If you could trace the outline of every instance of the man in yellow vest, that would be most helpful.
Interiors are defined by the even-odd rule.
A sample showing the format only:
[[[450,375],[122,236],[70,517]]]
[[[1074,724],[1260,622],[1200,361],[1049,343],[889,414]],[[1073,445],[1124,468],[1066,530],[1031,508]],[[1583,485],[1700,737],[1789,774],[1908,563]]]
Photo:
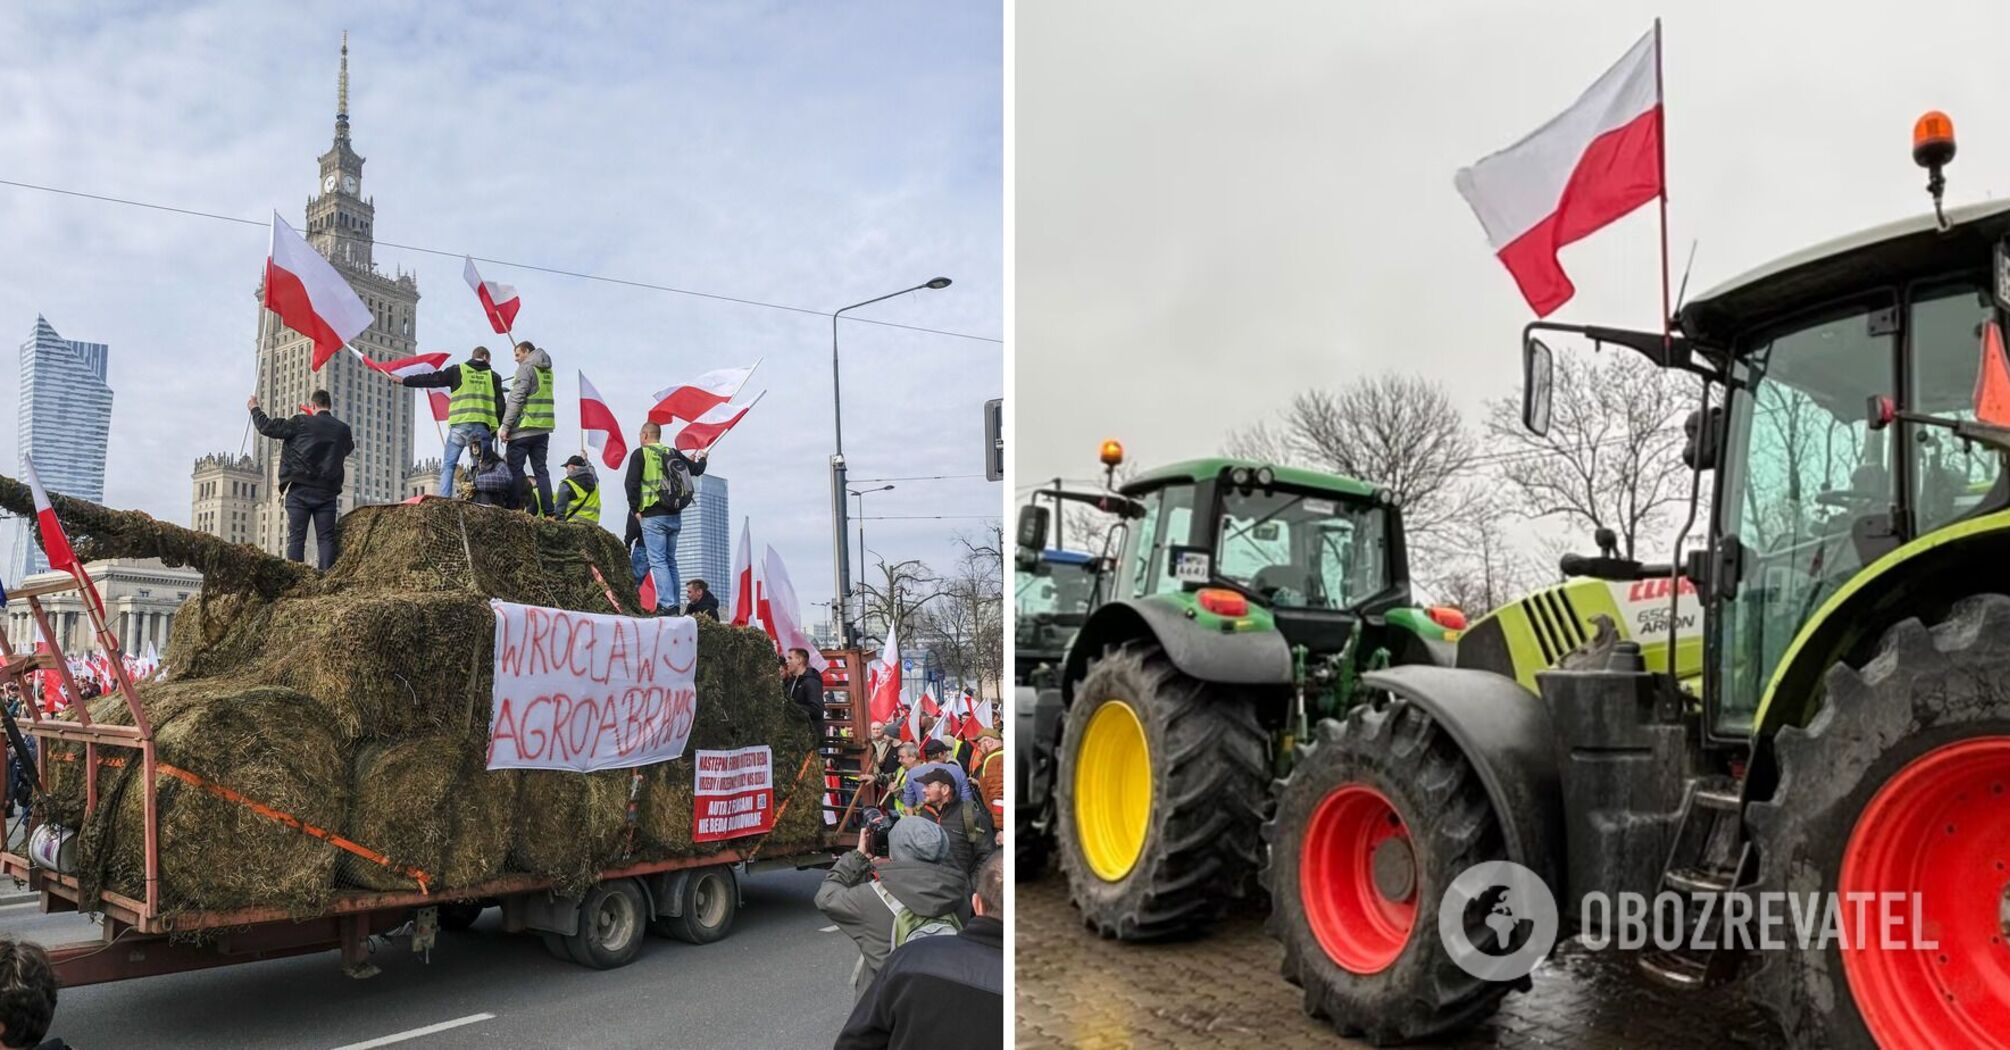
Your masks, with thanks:
[[[597,475],[590,463],[581,455],[573,455],[564,462],[566,473],[557,491],[557,519],[566,521],[599,524],[601,503]]]
[[[516,371],[507,395],[498,437],[507,447],[507,459],[512,473],[522,482],[525,460],[529,461],[536,483],[535,514],[550,515],[553,507],[552,483],[548,470],[548,441],[556,425],[554,377],[550,355],[526,340],[515,345]]]
[[[489,446],[498,423],[504,398],[500,377],[491,369],[489,349],[478,345],[470,353],[467,361],[438,371],[400,378],[403,386],[417,388],[447,388],[450,392],[448,428],[437,494],[445,498],[454,496],[454,479],[460,454],[465,449],[469,451],[471,460],[478,465],[481,459],[475,450]]]
[[[676,559],[676,547],[681,525],[681,511],[695,499],[695,477],[704,474],[707,455],[702,451],[684,452],[661,442],[661,426],[649,421],[640,428],[639,445],[631,454],[624,481],[625,496],[639,527],[649,569],[653,575],[659,610],[672,613],[679,611],[683,589]]]

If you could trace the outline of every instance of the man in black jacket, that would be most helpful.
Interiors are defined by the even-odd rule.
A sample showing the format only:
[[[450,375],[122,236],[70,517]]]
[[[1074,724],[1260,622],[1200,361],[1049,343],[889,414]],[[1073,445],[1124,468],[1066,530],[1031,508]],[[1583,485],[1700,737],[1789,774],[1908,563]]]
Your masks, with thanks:
[[[349,426],[332,416],[330,394],[325,390],[313,391],[308,413],[274,421],[263,412],[255,395],[247,403],[255,427],[261,435],[283,441],[278,480],[288,518],[287,559],[304,562],[306,528],[311,517],[315,528],[319,568],[325,571],[333,565],[336,555],[335,525],[339,498],[345,479],[345,460],[356,448]]]
[[[686,599],[685,614],[692,616],[708,616],[716,622],[719,620],[719,601],[709,588],[709,584],[704,579],[694,579],[686,583]]]
[[[922,803],[915,817],[929,819],[938,824],[949,837],[953,862],[963,871],[974,874],[993,853],[997,836],[987,808],[982,802],[967,798],[948,768],[929,768],[913,777],[921,789]]]
[[[688,454],[661,441],[661,426],[653,421],[643,424],[639,433],[639,446],[631,454],[623,483],[631,515],[638,523],[648,564],[653,575],[659,610],[674,613],[683,590],[676,559],[676,549],[684,506],[664,502],[665,484],[683,488],[685,500],[695,499],[695,478],[705,472],[707,457],[703,450]],[[680,481],[667,480],[681,475]]]
[[[468,361],[430,373],[401,377],[401,385],[414,388],[446,388],[450,393],[447,436],[437,494],[442,497],[454,497],[454,478],[462,449],[471,449],[471,458],[479,467],[480,459],[477,450],[491,446],[504,398],[501,380],[490,365],[490,351],[484,346],[477,346],[470,353]]]
[[[949,1045],[959,1050],[987,1050],[1004,1046],[1003,995],[1003,855],[993,855],[980,869],[971,903],[975,917],[955,936],[938,935],[914,938],[892,951],[835,1041],[834,1050],[933,1050]]]
[[[820,673],[809,667],[807,650],[792,647],[788,652],[782,673],[785,696],[803,712],[813,726],[814,738],[820,745],[824,737],[823,722],[824,718],[823,685]]]

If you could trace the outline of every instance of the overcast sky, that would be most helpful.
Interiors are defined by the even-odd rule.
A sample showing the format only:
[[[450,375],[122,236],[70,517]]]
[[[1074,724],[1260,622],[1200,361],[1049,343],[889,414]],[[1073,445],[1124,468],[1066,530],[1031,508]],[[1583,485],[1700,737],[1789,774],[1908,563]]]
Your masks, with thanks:
[[[1002,21],[992,5],[755,3],[648,6],[347,3],[299,6],[245,2],[0,6],[0,178],[264,220],[275,207],[297,227],[332,135],[340,32],[350,30],[352,131],[380,239],[826,311],[947,274],[955,285],[862,309],[857,316],[998,339],[1002,334]],[[187,523],[195,456],[240,448],[259,312],[253,297],[267,248],[266,230],[0,186],[0,405],[14,406],[19,373],[10,356],[42,313],[67,338],[110,343],[114,408],[107,501]],[[730,478],[734,531],[751,515],[756,539],[782,551],[808,618],[831,593],[827,460],[831,447],[830,320],[484,264],[483,276],[517,285],[524,302],[516,333],[553,350],[562,409],[552,462],[577,445],[574,374],[582,367],[634,438],[652,391],[709,369],[766,359],[745,393],[768,396],[719,447],[712,469]],[[854,477],[981,474],[981,402],[1002,393],[1002,345],[847,322],[843,335],[846,450]],[[495,339],[461,276],[461,260],[378,247],[379,268],[417,273],[420,349],[455,352]],[[868,515],[997,515],[1001,488],[980,479],[907,483],[866,503]],[[867,538],[875,552],[952,567],[956,532],[984,526],[977,520],[871,521]],[[420,454],[439,454],[429,414],[418,412]],[[0,427],[0,464],[18,462],[13,426]],[[618,487],[602,520],[622,520]]]
[[[1671,236],[1677,280],[1692,239],[1698,241],[1690,294],[1816,241],[1927,210],[1924,174],[1909,160],[1911,122],[1927,108],[1945,109],[1956,123],[1960,154],[1948,171],[1950,203],[2010,192],[2010,75],[1996,54],[2010,22],[2003,3],[1907,4],[1545,2],[1541,3],[1020,3],[1016,31],[1017,488],[1054,476],[1092,477],[1098,440],[1118,436],[1141,465],[1218,451],[1227,432],[1270,414],[1300,389],[1394,368],[1437,378],[1476,419],[1484,401],[1518,388],[1520,325],[1533,318],[1453,183],[1455,170],[1516,141],[1565,108],[1663,15]],[[1656,215],[1652,205],[1561,254],[1579,293],[1554,319],[1655,328],[1659,299]]]

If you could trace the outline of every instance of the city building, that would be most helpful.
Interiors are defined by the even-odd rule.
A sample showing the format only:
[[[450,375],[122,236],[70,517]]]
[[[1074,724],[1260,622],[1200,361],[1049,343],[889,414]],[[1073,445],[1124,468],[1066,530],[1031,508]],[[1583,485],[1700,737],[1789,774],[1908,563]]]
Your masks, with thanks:
[[[677,563],[682,580],[704,579],[719,600],[721,620],[730,620],[733,614],[731,607],[733,597],[731,583],[732,557],[728,479],[708,473],[695,477],[695,499],[683,513],[677,548]]]
[[[114,394],[107,383],[108,345],[63,339],[44,317],[38,315],[31,336],[21,345],[17,439],[21,457],[32,461],[46,490],[97,502],[103,502],[107,440]],[[13,521],[6,580],[17,581],[49,568],[24,521]]]
[[[334,413],[352,428],[356,449],[347,464],[345,488],[338,509],[344,513],[358,505],[395,502],[405,498],[414,466],[414,402],[405,388],[346,353],[337,354],[317,372],[312,370],[312,341],[281,324],[276,315],[264,309],[262,280],[254,299],[260,303],[256,349],[256,393],[269,415],[289,416],[319,388],[330,392]],[[416,308],[420,297],[415,277],[405,272],[385,273],[374,265],[374,199],[362,194],[363,160],[351,142],[348,109],[348,53],[345,33],[341,54],[333,144],[319,157],[316,191],[306,204],[304,237],[327,258],[374,313],[373,324],[350,345],[375,360],[386,361],[416,354]],[[277,483],[281,444],[255,435],[251,459],[256,476],[249,542],[273,554],[283,554],[286,528],[283,498]],[[237,476],[215,477],[210,456],[196,462],[194,509],[198,528],[224,537],[238,508],[218,505],[207,509],[216,516],[210,528],[203,525],[204,495],[206,482],[242,482]]]
[[[255,536],[262,476],[253,457],[216,453],[197,460],[194,472],[194,494],[191,528],[235,543],[253,543]]]
[[[435,493],[442,460],[438,457],[413,464],[405,473],[401,485],[400,500]]]
[[[165,653],[173,620],[180,606],[201,588],[201,574],[194,569],[165,567],[158,559],[114,559],[86,564],[85,569],[104,601],[108,622],[125,651],[139,656],[151,642],[158,653]],[[86,656],[97,649],[79,593],[71,591],[38,598],[62,649],[72,656]],[[17,600],[6,605],[7,641],[19,652],[29,652],[40,638],[26,602]],[[24,586],[68,574],[44,573],[22,580]]]

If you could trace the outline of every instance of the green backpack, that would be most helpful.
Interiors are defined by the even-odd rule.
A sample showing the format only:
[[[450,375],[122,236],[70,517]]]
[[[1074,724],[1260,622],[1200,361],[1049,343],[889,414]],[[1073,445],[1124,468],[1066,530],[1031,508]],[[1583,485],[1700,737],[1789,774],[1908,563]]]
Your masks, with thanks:
[[[890,948],[895,949],[917,937],[957,934],[962,928],[961,920],[953,913],[942,916],[926,917],[913,912],[895,898],[876,880],[870,884],[875,892],[894,915]]]

